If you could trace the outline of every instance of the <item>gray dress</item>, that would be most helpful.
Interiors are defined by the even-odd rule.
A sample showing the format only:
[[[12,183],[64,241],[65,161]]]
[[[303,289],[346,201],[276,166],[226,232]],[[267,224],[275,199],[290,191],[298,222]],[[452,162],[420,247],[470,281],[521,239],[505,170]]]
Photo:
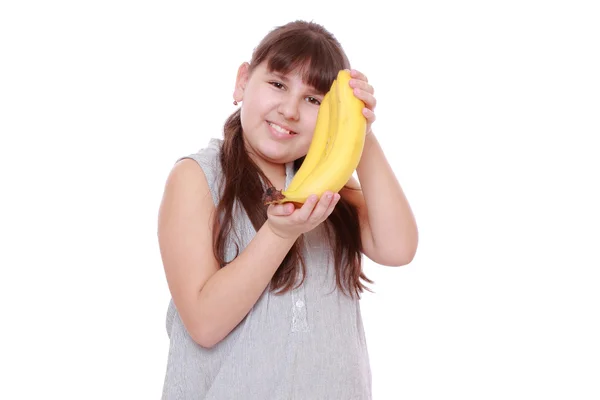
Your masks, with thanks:
[[[347,400],[371,400],[371,372],[362,321],[359,300],[349,298],[336,289],[334,272],[328,247],[322,241],[323,230],[318,228],[306,235],[307,276],[303,286],[283,295],[278,295],[265,290],[250,312],[226,338],[210,349],[203,348],[193,341],[187,332],[172,301],[168,305],[166,324],[170,344],[162,396],[163,400]],[[197,161],[207,177],[213,200],[217,202],[221,170],[218,159],[222,140],[212,138],[206,148],[186,157]],[[230,260],[233,256],[233,240],[238,241],[241,252],[256,233],[245,212],[240,211],[235,220],[238,237],[230,239],[228,255]],[[286,166],[286,187],[290,182],[294,172],[291,163]]]

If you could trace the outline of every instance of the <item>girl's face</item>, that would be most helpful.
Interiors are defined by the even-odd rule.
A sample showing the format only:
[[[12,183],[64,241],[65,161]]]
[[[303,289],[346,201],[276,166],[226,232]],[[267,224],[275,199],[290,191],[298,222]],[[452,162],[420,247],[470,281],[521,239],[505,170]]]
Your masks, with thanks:
[[[262,168],[277,164],[282,164],[293,161],[307,154],[312,139],[320,104],[324,96],[315,89],[304,84],[298,71],[293,71],[285,76],[276,72],[269,72],[264,62],[257,66],[250,76],[248,66],[245,62],[239,69],[234,94],[235,101],[242,101],[241,112],[241,122],[247,147],[253,159]]]

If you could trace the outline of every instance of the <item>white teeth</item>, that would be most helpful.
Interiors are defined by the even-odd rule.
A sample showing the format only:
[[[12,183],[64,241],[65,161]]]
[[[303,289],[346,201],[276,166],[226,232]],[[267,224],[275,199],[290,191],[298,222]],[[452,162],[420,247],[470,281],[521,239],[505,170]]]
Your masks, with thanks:
[[[285,129],[280,126],[273,123],[269,123],[269,125],[275,129],[277,131],[281,133],[292,134],[293,134],[292,132]]]

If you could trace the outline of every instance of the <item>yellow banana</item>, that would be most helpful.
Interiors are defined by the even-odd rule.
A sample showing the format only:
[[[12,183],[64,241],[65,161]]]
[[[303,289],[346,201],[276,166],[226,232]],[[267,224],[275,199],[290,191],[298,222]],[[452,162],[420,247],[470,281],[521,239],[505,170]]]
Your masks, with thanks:
[[[294,180],[305,166],[304,163],[287,189],[280,192],[274,188],[269,188],[265,196],[265,204],[291,202],[303,204],[312,193],[320,196],[326,191],[338,192],[348,181],[358,165],[363,152],[367,121],[361,112],[365,104],[354,95],[352,89],[349,85],[350,73],[346,70],[341,70],[328,93],[330,103],[329,126],[327,136],[320,132],[315,132],[315,137],[322,141],[324,135],[327,139],[325,146],[320,142],[308,149],[307,160],[310,154],[311,163],[306,166],[296,183],[292,185]],[[325,125],[323,121],[319,127],[320,129]]]
[[[308,151],[302,164],[288,186],[286,190],[291,191],[295,191],[321,160],[323,154],[326,150],[329,140],[328,136],[329,134],[330,114],[331,103],[330,99],[331,91],[328,91],[325,95],[319,109],[313,137],[309,147]]]
[[[327,190],[337,192],[347,183],[357,166],[361,156],[364,145],[366,122],[366,118],[361,114],[365,104],[353,95],[352,89],[349,85],[350,75],[348,71],[343,70],[338,73],[337,84],[331,95],[332,103],[331,128],[331,146],[319,163],[299,187],[294,190],[285,190],[280,193],[285,197],[280,202],[289,202],[304,203],[309,196],[314,193],[320,196]]]
[[[327,158],[330,153],[336,138],[336,136],[338,129],[338,121],[339,99],[338,90],[337,92],[338,82],[336,78],[333,83],[331,87],[329,92],[330,102],[330,109],[329,124],[327,128],[327,142],[324,150],[320,158],[319,164],[323,162]]]

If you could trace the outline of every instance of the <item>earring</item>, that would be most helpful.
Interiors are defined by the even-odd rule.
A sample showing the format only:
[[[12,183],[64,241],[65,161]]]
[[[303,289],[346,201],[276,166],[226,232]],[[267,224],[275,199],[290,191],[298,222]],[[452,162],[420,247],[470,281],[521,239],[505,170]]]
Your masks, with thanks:
[[[238,105],[237,100],[236,102],[234,99],[233,104],[237,106]]]

